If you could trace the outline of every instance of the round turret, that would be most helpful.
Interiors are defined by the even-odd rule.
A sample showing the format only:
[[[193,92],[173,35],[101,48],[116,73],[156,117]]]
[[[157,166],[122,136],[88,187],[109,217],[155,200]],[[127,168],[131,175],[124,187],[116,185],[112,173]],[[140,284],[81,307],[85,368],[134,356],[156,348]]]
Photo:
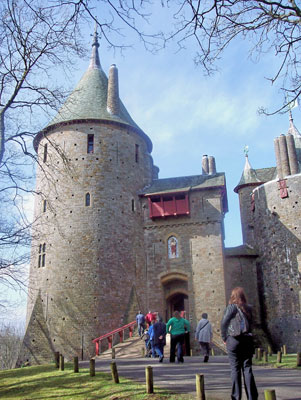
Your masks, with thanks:
[[[31,321],[32,312],[40,295],[42,306],[52,348],[62,353],[68,358],[83,353],[85,358],[93,355],[92,339],[132,321],[136,310],[142,306],[145,278],[143,274],[145,262],[140,208],[138,204],[138,191],[151,182],[153,173],[153,162],[150,154],[152,146],[151,141],[132,119],[118,97],[118,91],[114,85],[118,85],[116,67],[113,74],[114,82],[109,84],[114,114],[107,106],[108,80],[101,68],[98,55],[97,35],[94,39],[91,63],[87,72],[54,119],[34,140],[40,162],[37,172],[37,193],[43,193],[35,199],[35,216],[37,221],[35,225],[32,245],[27,324]]]

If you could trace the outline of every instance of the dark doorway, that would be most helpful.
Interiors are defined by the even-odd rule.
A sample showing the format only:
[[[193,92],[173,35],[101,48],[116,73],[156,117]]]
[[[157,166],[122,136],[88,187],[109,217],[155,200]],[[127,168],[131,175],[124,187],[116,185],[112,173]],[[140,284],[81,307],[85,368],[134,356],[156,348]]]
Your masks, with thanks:
[[[174,311],[180,311],[178,312],[186,311],[186,318],[189,311],[188,308],[188,296],[184,294],[180,293],[177,293],[168,298],[166,306],[166,321],[170,318],[172,317]]]

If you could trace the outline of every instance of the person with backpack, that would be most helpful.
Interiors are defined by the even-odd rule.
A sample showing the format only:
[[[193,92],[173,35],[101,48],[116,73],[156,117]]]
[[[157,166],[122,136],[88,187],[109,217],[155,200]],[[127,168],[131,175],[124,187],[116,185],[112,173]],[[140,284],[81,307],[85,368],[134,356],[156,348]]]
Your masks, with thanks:
[[[242,388],[241,375],[243,372],[246,393],[248,400],[258,400],[258,394],[252,368],[252,358],[254,350],[251,328],[252,320],[252,311],[251,306],[247,304],[246,296],[242,287],[235,287],[232,291],[228,305],[225,310],[221,323],[221,335],[227,349],[231,369],[232,389],[231,400],[241,400],[242,394]]]
[[[213,335],[211,323],[209,322],[207,313],[203,313],[202,318],[199,322],[196,329],[195,334],[195,340],[197,340],[200,344],[201,352],[203,353],[204,357],[204,362],[208,362],[209,358],[210,343],[211,343]]]

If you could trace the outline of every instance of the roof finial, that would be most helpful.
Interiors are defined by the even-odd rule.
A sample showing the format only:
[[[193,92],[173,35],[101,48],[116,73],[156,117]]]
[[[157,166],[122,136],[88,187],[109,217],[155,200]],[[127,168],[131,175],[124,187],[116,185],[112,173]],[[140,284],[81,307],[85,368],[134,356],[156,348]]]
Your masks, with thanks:
[[[98,51],[99,44],[98,39],[99,33],[98,35],[97,28],[97,21],[95,18],[95,27],[94,31],[92,47],[92,52],[89,67],[89,69],[100,69],[101,67]]]
[[[243,150],[246,157],[248,157],[249,147],[250,146],[246,145],[244,146],[244,150]]]

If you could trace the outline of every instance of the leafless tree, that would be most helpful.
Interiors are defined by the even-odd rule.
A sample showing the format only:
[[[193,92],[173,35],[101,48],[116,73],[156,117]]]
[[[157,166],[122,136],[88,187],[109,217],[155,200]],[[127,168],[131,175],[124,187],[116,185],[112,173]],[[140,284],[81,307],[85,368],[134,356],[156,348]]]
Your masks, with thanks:
[[[0,4],[0,283],[19,286],[24,283],[21,267],[29,261],[30,233],[32,223],[26,212],[26,201],[34,194],[33,170],[34,164],[40,161],[32,148],[32,140],[36,133],[42,129],[66,97],[67,93],[56,82],[58,73],[62,75],[69,72],[79,58],[86,54],[81,37],[81,30],[84,24],[96,22],[102,38],[111,47],[122,49],[125,45],[120,24],[134,30],[147,46],[149,38],[136,28],[136,19],[145,19],[142,1],[136,9],[135,1],[69,0],[2,0]]]
[[[146,0],[4,0],[0,2],[0,205],[0,276],[6,276],[3,271],[12,271],[28,258],[30,223],[27,219],[23,206],[25,194],[33,193],[32,167],[37,157],[32,149],[32,137],[39,131],[68,94],[56,82],[56,72],[61,73],[72,67],[78,58],[84,55],[80,29],[90,21],[96,21],[102,38],[110,47],[123,49],[128,43],[125,36],[128,29],[135,33],[148,50],[154,51],[174,40],[182,47],[187,40],[196,40],[198,47],[195,62],[201,65],[208,74],[213,72],[225,49],[238,38],[246,39],[251,55],[261,57],[267,52],[274,52],[278,66],[277,72],[270,78],[272,83],[281,82],[291,101],[300,95],[301,85],[299,70],[300,23],[301,11],[295,0],[270,1],[266,0],[161,0],[157,2]],[[170,16],[165,26],[151,27],[152,19],[161,7]],[[283,105],[275,112],[284,110]],[[27,249],[24,254],[19,249]]]
[[[195,39],[199,47],[195,57],[195,62],[203,67],[208,74],[212,73],[215,69],[218,61],[222,56],[225,49],[237,39],[243,39],[252,57],[257,59],[262,57],[266,54],[274,54],[277,67],[276,72],[269,78],[272,84],[278,82],[285,93],[283,97],[291,101],[297,98],[301,92],[300,65],[301,25],[301,9],[295,0],[281,0],[277,1],[269,0],[181,0],[177,1],[163,0],[161,4],[171,8],[175,22],[172,32],[164,38],[167,42],[175,38],[180,48],[190,39]],[[287,102],[272,113],[286,110]],[[176,11],[174,8],[177,2]]]
[[[20,347],[22,342],[22,338],[23,332],[16,327],[9,326],[0,326],[0,369],[11,369],[15,367],[15,365]]]

